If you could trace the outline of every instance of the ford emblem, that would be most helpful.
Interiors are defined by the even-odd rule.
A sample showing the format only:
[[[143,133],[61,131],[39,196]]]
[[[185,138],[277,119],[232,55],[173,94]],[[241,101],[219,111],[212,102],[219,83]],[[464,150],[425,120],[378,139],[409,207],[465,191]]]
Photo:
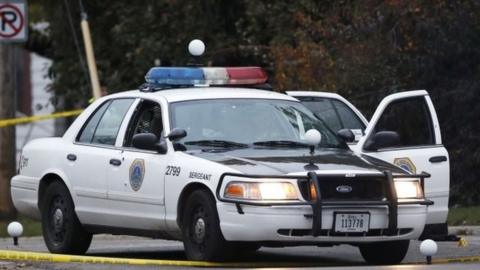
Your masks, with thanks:
[[[347,185],[341,185],[336,187],[336,191],[340,193],[348,193],[352,191],[352,187]]]

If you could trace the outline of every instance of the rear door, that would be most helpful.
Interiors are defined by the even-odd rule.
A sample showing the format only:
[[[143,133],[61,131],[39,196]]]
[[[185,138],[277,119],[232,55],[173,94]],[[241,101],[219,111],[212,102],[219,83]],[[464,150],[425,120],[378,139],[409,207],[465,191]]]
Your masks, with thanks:
[[[446,222],[448,211],[449,183],[449,159],[448,152],[442,144],[440,129],[436,113],[432,102],[426,90],[419,90],[393,94],[383,99],[366,128],[365,135],[360,140],[355,150],[362,153],[390,162],[412,173],[428,172],[432,177],[425,180],[425,196],[434,201],[434,205],[428,208],[427,224],[434,224]],[[400,136],[400,142],[396,147],[381,148],[374,150],[366,150],[365,146],[369,144],[376,133],[382,131],[396,131]]]
[[[80,220],[85,224],[94,224],[105,225],[108,220],[108,209],[107,192],[108,188],[107,173],[110,157],[121,151],[114,146],[118,133],[118,131],[125,115],[132,103],[133,99],[126,98],[107,100],[96,109],[85,123],[76,138],[72,146],[67,153],[65,160],[66,164],[65,171],[70,181],[77,199],[75,207],[76,212]],[[57,147],[53,145],[50,147]]]

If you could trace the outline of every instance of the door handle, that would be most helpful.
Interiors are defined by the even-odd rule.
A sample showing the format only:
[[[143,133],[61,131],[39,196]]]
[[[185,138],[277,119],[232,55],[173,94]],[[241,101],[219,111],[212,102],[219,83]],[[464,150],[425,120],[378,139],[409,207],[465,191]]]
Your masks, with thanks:
[[[75,154],[68,154],[66,158],[68,159],[66,160],[72,161],[76,161],[77,157]]]
[[[444,162],[447,161],[447,157],[445,156],[433,156],[435,157],[431,157],[429,160],[429,162],[434,163]]]
[[[121,165],[121,161],[117,159],[110,159],[110,162],[109,163],[114,166],[119,166]]]

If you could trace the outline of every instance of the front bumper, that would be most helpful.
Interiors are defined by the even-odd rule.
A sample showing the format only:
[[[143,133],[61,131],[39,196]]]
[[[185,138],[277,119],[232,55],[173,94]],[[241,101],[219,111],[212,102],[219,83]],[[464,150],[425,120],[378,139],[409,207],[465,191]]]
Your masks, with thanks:
[[[226,240],[233,241],[250,241],[267,242],[271,241],[290,242],[318,242],[341,243],[386,241],[418,238],[423,230],[426,221],[427,211],[427,206],[434,202],[424,199],[398,201],[395,190],[392,173],[387,171],[383,173],[387,182],[388,192],[386,200],[377,201],[323,200],[319,195],[315,200],[307,201],[283,202],[254,202],[228,199],[220,197],[220,191],[223,179],[219,183],[216,196],[219,201],[217,205],[220,221],[221,230]],[[367,211],[370,215],[370,223],[368,232],[360,233],[339,233],[334,230],[334,212],[360,213]],[[318,194],[321,187],[321,178],[333,175],[318,175],[314,172],[310,172],[304,177],[313,183]],[[419,175],[394,176],[409,178],[416,177],[421,178],[422,183],[429,175],[424,173]],[[299,178],[299,176],[283,176],[279,178]],[[247,176],[259,178],[266,176]],[[363,178],[371,175],[362,175]]]

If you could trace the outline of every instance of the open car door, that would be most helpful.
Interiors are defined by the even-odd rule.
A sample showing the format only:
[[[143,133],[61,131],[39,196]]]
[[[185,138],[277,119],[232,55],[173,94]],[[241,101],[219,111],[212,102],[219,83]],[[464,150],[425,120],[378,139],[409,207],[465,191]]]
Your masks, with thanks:
[[[427,91],[423,90],[410,91],[393,94],[383,99],[366,128],[365,135],[360,140],[356,148],[358,152],[392,163],[414,174],[424,172],[431,173],[431,177],[426,179],[424,190],[426,198],[434,201],[434,205],[428,207],[427,229],[434,227],[437,235],[446,230],[446,220],[448,212],[449,184],[449,159],[448,152],[442,144],[440,129],[435,109]],[[393,131],[398,134],[393,146],[387,142],[389,138],[375,135],[380,133],[397,135]]]

